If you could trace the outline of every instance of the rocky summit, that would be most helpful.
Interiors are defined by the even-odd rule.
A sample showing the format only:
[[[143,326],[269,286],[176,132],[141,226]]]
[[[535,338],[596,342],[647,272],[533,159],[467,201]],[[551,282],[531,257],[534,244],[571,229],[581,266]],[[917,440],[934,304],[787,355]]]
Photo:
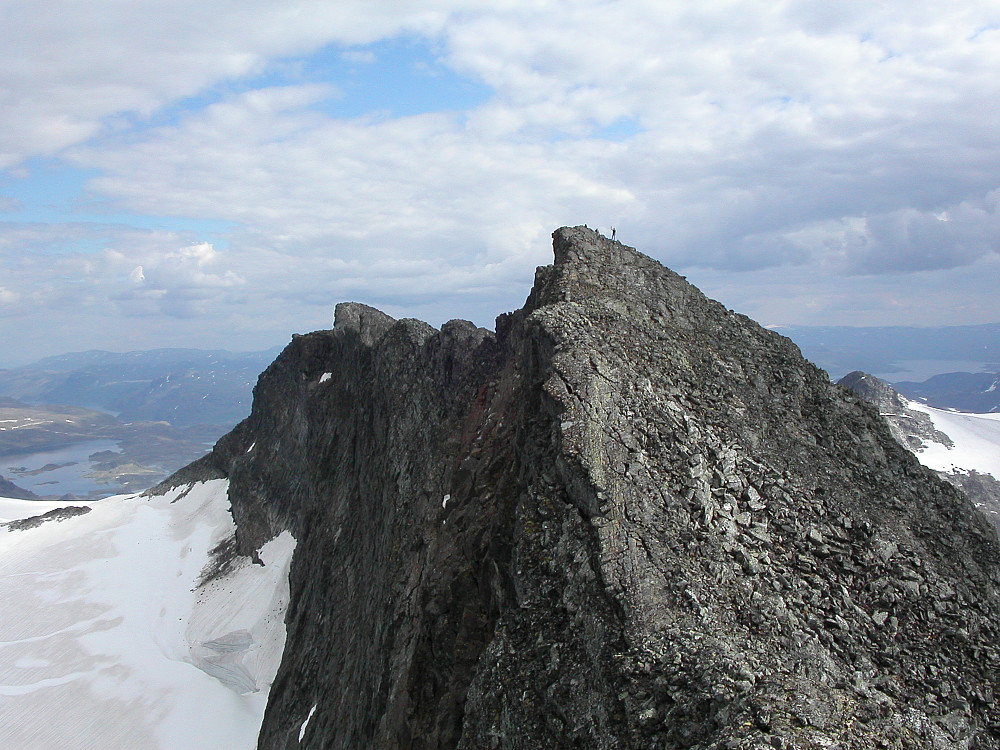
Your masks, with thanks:
[[[999,549],[996,533],[961,493],[924,468],[893,437],[877,410],[809,364],[790,341],[708,299],[683,278],[630,248],[578,226],[554,232],[554,265],[539,268],[524,308],[498,318],[495,333],[455,320],[438,329],[354,303],[338,305],[334,329],[297,337],[258,380],[252,414],[174,482],[225,474],[237,528],[237,551],[249,554],[286,528],[298,539],[292,567],[287,643],[258,739],[260,748],[456,748],[945,749],[1000,748]]]

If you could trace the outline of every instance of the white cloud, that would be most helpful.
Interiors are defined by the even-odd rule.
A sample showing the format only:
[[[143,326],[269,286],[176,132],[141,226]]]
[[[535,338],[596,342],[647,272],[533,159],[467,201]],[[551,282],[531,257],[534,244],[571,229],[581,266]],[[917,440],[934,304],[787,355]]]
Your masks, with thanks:
[[[609,185],[568,159],[557,159],[544,145],[485,141],[453,115],[435,114],[381,121],[324,119],[299,106],[322,94],[313,87],[276,89],[233,97],[183,121],[179,126],[158,131],[147,141],[118,150],[79,150],[75,157],[81,165],[102,167],[106,175],[93,181],[94,189],[117,196],[129,210],[230,219],[243,225],[247,231],[236,238],[244,252],[251,246],[265,246],[293,254],[353,260],[362,252],[368,265],[376,258],[427,257],[434,263],[480,264],[517,258],[546,238],[556,220],[572,221],[634,200],[626,188]]]
[[[226,298],[226,293],[245,284],[245,279],[233,270],[221,268],[224,259],[209,243],[201,242],[176,249],[158,250],[151,253],[138,253],[130,249],[124,252],[108,251],[103,254],[106,263],[120,266],[139,258],[144,262],[132,270],[129,277],[132,287],[111,292],[110,296],[124,313],[135,315],[162,315],[178,317],[192,317],[208,313],[213,305],[231,303],[233,298]]]
[[[124,113],[144,119],[167,105],[221,83],[263,71],[271,59],[307,53],[329,43],[362,44],[405,31],[434,34],[441,27],[448,13],[472,3],[417,0],[341,0],[335,4],[318,0],[178,0],[166,4],[157,0],[91,0],[85,4],[71,0],[50,0],[41,6],[34,0],[4,0],[0,40],[0,132],[5,133],[0,153],[0,169],[9,167],[34,154],[50,154],[91,137],[114,125],[110,118]]]
[[[804,232],[803,245],[822,248],[824,262],[831,270],[852,273],[885,273],[947,269],[968,265],[982,258],[1000,254],[997,238],[1000,234],[1000,191],[993,191],[981,200],[967,201],[938,210],[925,211],[909,208],[867,216],[850,217]]]
[[[10,45],[0,44],[0,127],[7,136],[0,165],[51,152],[96,173],[89,190],[117,211],[233,222],[234,229],[221,239],[103,227],[11,225],[0,232],[0,258],[16,258],[9,286],[63,299],[111,300],[123,314],[228,316],[229,322],[265,309],[274,325],[287,325],[344,297],[363,298],[397,312],[443,319],[445,307],[482,322],[521,301],[535,264],[548,262],[548,233],[559,224],[616,225],[621,239],[677,267],[740,271],[741,307],[781,313],[851,318],[851,300],[874,316],[889,314],[908,278],[936,270],[954,282],[971,268],[990,268],[997,257],[1000,117],[988,104],[1000,98],[1000,7],[990,0],[949,5],[915,0],[884,3],[708,0],[700,4],[654,1],[496,2],[180,2],[56,3],[41,14],[29,3],[11,3]],[[296,58],[327,45],[361,45],[404,33],[424,39],[450,70],[487,86],[495,95],[471,109],[392,118],[384,112],[348,119],[329,116],[329,101],[358,95],[336,81],[295,83],[245,90],[250,74],[296,67]],[[378,66],[375,51],[361,47],[336,50],[353,64]],[[961,309],[967,319],[1000,314],[978,291],[979,311]],[[24,247],[50,254],[54,245],[61,253],[54,263],[24,256]],[[108,238],[101,252],[78,250],[74,242]],[[178,101],[205,92],[208,104]],[[778,289],[795,307],[772,300]],[[76,272],[76,287],[57,282]]]
[[[223,306],[233,300],[225,295],[244,285],[246,280],[228,265],[231,259],[208,243],[183,244],[183,238],[175,233],[140,231],[120,226],[75,225],[0,225],[0,253],[13,259],[5,264],[4,279],[16,289],[32,291],[9,299],[17,302],[18,314],[33,314],[44,308],[65,313],[87,307],[108,309],[108,305],[116,305],[124,312],[190,316],[197,303],[199,310],[207,310],[212,299]],[[84,240],[84,249],[76,248]]]
[[[176,252],[167,254],[166,258],[174,258],[186,263],[193,262],[199,268],[211,264],[216,260],[217,255],[211,243],[201,242],[180,249]]]
[[[802,266],[785,269],[780,275],[770,268],[738,274],[710,269],[696,269],[688,272],[688,278],[707,294],[767,325],[874,325],[947,326],[1000,320],[1000,299],[996,294],[996,278],[1000,277],[1000,255],[983,257],[969,264],[944,270],[847,276],[823,273],[814,267]]]
[[[330,120],[310,108],[331,92],[319,86],[280,87],[233,96],[122,148],[97,147],[77,153],[79,162],[104,171],[92,186],[134,210],[230,218],[279,248],[336,253],[351,238],[357,250],[447,236],[442,251],[465,237],[496,236],[505,222],[548,227],[563,220],[604,215],[631,224],[637,241],[658,243],[668,261],[740,268],[802,260],[828,244],[805,248],[789,240],[846,217],[914,210],[926,212],[983,200],[996,186],[1000,147],[980,104],[1000,96],[1000,81],[991,74],[1000,36],[987,28],[998,13],[986,2],[952,10],[917,3],[892,14],[857,3],[830,10],[811,3],[711,3],[693,11],[687,4],[597,3],[564,4],[508,4],[499,10],[438,17],[426,26],[442,33],[446,61],[495,88],[498,96],[461,119],[439,114],[388,120]],[[643,132],[617,145],[589,137],[593,130],[624,119],[634,121]],[[669,224],[669,243],[657,236]],[[536,244],[545,232],[521,240]]]

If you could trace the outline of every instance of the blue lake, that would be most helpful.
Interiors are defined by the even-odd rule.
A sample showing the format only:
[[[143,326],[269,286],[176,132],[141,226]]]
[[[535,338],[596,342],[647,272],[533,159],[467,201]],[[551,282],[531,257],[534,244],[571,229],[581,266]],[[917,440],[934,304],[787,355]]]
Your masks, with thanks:
[[[109,450],[117,451],[118,442],[114,440],[95,440],[75,444],[64,448],[28,454],[0,454],[0,473],[18,486],[40,495],[61,495],[72,493],[82,498],[94,491],[104,496],[121,493],[121,489],[112,484],[101,484],[84,476],[94,468],[89,456],[97,452]],[[32,475],[15,473],[12,469],[38,470],[48,464],[74,464]]]

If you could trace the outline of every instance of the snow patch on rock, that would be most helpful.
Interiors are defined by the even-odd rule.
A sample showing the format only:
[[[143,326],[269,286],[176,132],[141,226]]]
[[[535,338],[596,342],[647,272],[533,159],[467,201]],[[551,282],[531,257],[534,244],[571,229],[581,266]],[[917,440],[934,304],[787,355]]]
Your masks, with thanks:
[[[298,740],[301,744],[307,730],[308,724],[316,710],[318,704],[314,704],[311,708],[305,720],[301,724],[298,736]]]

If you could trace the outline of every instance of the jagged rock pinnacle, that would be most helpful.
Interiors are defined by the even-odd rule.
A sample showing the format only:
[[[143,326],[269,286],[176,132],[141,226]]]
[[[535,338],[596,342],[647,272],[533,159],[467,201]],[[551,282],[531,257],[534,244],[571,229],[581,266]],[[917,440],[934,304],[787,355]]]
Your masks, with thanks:
[[[525,307],[529,311],[542,306],[562,301],[583,302],[596,299],[613,300],[617,302],[653,302],[660,306],[682,306],[687,295],[696,290],[679,276],[654,260],[623,244],[609,239],[586,227],[560,228],[553,233],[554,264],[537,269],[534,289]]]
[[[350,331],[357,334],[363,344],[371,346],[397,321],[379,310],[363,304],[354,302],[336,304],[334,319],[334,330],[342,332]]]

